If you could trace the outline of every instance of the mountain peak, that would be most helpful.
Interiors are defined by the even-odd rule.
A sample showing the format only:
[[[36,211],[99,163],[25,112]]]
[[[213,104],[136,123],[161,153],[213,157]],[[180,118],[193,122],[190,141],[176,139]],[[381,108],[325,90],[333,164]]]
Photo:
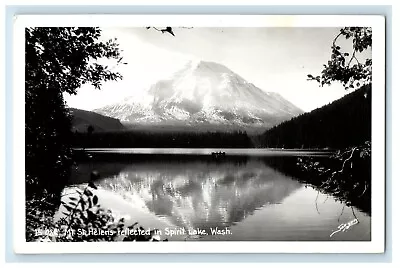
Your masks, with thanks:
[[[198,60],[192,60],[188,61],[185,65],[174,74],[173,73],[172,79],[174,79],[174,77],[178,77],[183,76],[189,74],[197,76],[212,76],[224,74],[234,74],[230,69],[223,65],[219,63],[196,59]]]
[[[194,66],[193,70],[194,69],[197,70],[201,70],[215,72],[221,73],[225,72],[227,73],[231,73],[232,71],[225,66],[221,64],[214,62],[200,60],[198,61],[192,61],[192,66]]]
[[[166,80],[161,80],[151,86],[147,92],[148,98],[141,100],[132,98],[132,104],[127,101],[96,110],[100,113],[111,116],[130,123],[144,123],[198,125],[204,124],[225,125],[244,127],[270,127],[301,113],[301,110],[277,94],[266,93],[241,77],[222,64],[214,62],[199,60],[191,60],[179,71]]]

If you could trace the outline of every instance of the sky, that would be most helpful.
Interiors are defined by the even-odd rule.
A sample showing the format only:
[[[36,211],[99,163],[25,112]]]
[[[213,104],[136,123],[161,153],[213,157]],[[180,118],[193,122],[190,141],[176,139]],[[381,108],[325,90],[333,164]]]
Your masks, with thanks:
[[[339,32],[339,28],[263,27],[241,28],[226,27],[222,28],[178,28],[173,28],[175,37],[167,33],[162,33],[153,29],[139,28],[102,28],[102,39],[116,38],[122,50],[123,60],[128,64],[115,66],[113,70],[120,72],[124,77],[122,81],[105,83],[100,91],[89,85],[82,86],[74,96],[64,95],[68,106],[87,110],[91,110],[115,103],[129,96],[135,96],[143,94],[144,90],[161,79],[165,79],[184,66],[187,61],[193,59],[217,62],[224,65],[254,85],[267,92],[277,92],[301,109],[307,112],[331,102],[349,93],[338,82],[322,88],[314,81],[307,81],[307,74],[319,75],[326,62],[330,59],[330,48],[332,41]],[[348,40],[339,42],[343,49],[350,51],[351,45]]]

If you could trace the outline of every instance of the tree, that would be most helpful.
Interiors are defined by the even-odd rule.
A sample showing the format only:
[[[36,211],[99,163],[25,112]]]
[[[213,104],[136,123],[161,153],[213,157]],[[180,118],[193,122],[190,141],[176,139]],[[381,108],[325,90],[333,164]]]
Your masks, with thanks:
[[[364,62],[360,62],[358,58],[362,52],[372,48],[372,29],[368,27],[343,27],[339,33],[333,40],[331,48],[332,51],[331,58],[324,66],[321,75],[315,76],[308,74],[308,80],[316,80],[321,86],[328,85],[335,81],[342,83],[346,90],[350,88],[361,87],[362,85],[372,83],[372,58],[366,58]],[[341,47],[337,45],[338,40],[343,37],[347,40],[352,39],[352,52],[343,52]]]
[[[371,180],[371,144],[370,138],[362,144],[355,144],[336,153],[332,158],[337,164],[328,168],[319,166],[319,162],[299,160],[298,164],[302,169],[308,172],[317,174],[318,182],[318,186],[328,191],[332,191],[343,199],[349,201],[345,204],[358,203],[364,204],[370,211],[371,192],[370,188]],[[333,40],[331,48],[332,50],[331,58],[324,67],[319,76],[308,75],[308,80],[316,80],[321,86],[328,85],[335,81],[342,83],[345,89],[355,88],[359,88],[365,85],[370,89],[372,82],[372,59],[367,57],[363,63],[358,58],[364,50],[372,49],[372,29],[368,27],[343,27]],[[338,40],[343,37],[352,40],[352,52],[343,52],[340,46],[337,45]],[[371,120],[371,114],[365,115],[365,120]],[[352,195],[356,195],[352,203],[348,200]],[[366,101],[370,102],[370,98],[364,95]]]
[[[87,132],[88,136],[92,136],[91,135],[94,131],[94,127],[91,125],[90,124],[87,128]]]
[[[78,89],[84,84],[88,83],[100,90],[103,81],[122,79],[122,77],[118,72],[114,72],[107,66],[99,63],[99,59],[108,59],[120,65],[122,58],[116,40],[100,41],[101,33],[100,28],[76,27],[41,27],[39,28],[26,28],[25,33],[26,40],[25,47],[25,129],[26,139],[25,143],[26,155],[26,191],[27,197],[38,193],[44,189],[52,193],[57,193],[61,191],[68,177],[68,171],[72,161],[71,157],[72,153],[70,146],[71,132],[71,119],[63,98],[63,93],[76,94]]]

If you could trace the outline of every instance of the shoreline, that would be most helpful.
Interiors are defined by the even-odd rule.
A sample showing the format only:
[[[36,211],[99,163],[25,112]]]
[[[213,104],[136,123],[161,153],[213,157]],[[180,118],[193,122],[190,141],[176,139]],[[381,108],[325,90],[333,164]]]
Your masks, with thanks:
[[[124,218],[124,225],[128,226],[137,222],[139,228],[140,226],[147,230],[162,230],[162,235],[160,235],[161,240],[168,239],[168,241],[183,241],[187,237],[177,234],[172,237],[163,235],[165,229],[178,229],[179,227],[151,213],[145,205],[139,203],[139,200],[133,200],[136,204],[128,201],[128,200],[116,193],[100,188],[96,190],[91,188],[91,192],[98,197],[99,205],[105,209],[111,211],[115,219]],[[62,201],[68,201],[68,197],[72,197],[79,198],[79,194],[76,193],[76,189],[83,190],[77,186],[67,186],[62,193]],[[67,210],[61,206],[54,215],[54,222],[60,219],[63,211]]]

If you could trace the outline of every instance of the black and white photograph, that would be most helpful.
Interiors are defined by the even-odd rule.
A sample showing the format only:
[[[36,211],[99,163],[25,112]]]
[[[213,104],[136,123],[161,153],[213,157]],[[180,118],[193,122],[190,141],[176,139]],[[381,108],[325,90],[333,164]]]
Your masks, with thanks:
[[[372,135],[373,130],[383,131],[385,117],[374,118],[374,113],[385,109],[380,97],[385,95],[384,77],[378,77],[374,72],[385,73],[375,63],[375,43],[378,30],[364,21],[345,24],[339,20],[329,24],[310,17],[306,25],[283,18],[274,24],[234,23],[230,25],[214,17],[215,25],[170,20],[166,17],[162,20],[145,19],[142,25],[107,25],[35,26],[24,26],[25,146],[25,191],[20,193],[20,199],[25,201],[24,238],[29,245],[70,242],[143,242],[139,246],[155,242],[182,246],[210,242],[221,248],[227,242],[371,242],[373,238],[372,222],[384,212],[384,207],[373,207],[375,201],[383,204],[384,192],[375,193],[373,188],[384,189],[385,172],[377,167],[374,174],[373,145],[384,145],[383,135]],[[384,234],[383,223],[379,225],[378,234]],[[372,78],[380,83],[372,87]],[[374,98],[381,103],[374,107]]]

